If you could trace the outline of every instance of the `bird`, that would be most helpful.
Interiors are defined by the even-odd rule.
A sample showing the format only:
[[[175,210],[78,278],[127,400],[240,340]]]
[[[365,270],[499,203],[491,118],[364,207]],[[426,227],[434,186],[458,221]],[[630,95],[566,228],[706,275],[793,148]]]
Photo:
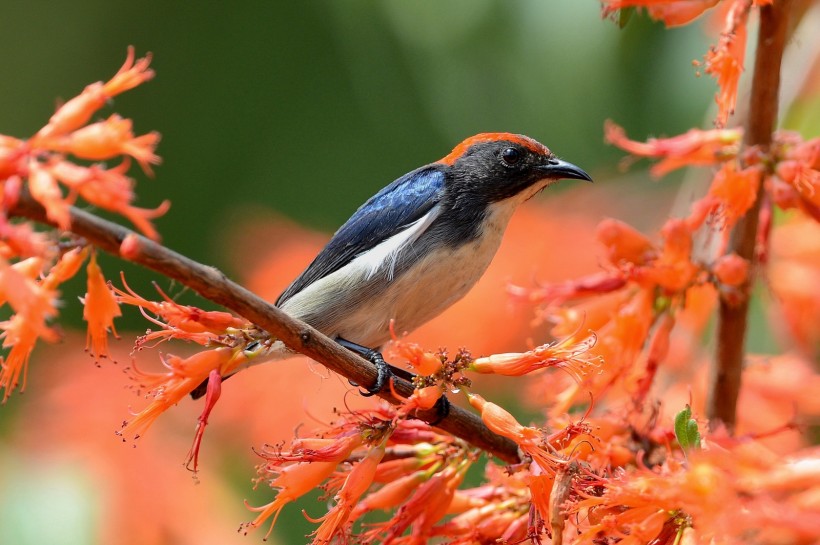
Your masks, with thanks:
[[[375,363],[379,368],[379,380],[365,395],[375,394],[384,386],[390,371],[378,351],[391,337],[391,321],[394,331],[410,332],[427,322],[464,297],[486,271],[498,249],[509,220],[519,205],[561,179],[593,180],[582,168],[559,158],[543,144],[525,135],[502,133],[480,133],[461,142],[445,157],[401,176],[372,196],[341,226],[305,270],[283,291],[274,304],[292,317],[302,320],[348,349]],[[293,355],[280,341],[265,349],[263,360],[279,359]],[[190,394],[196,399],[205,393],[205,382]]]

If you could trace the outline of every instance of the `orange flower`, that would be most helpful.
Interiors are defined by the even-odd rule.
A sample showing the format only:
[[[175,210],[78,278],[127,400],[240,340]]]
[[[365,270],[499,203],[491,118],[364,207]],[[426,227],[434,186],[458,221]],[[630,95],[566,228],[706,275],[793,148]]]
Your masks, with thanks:
[[[653,176],[660,177],[675,169],[688,166],[706,166],[720,163],[735,157],[739,152],[742,135],[742,129],[724,129],[702,130],[694,129],[675,137],[659,139],[651,138],[645,143],[628,139],[622,127],[607,119],[604,129],[606,141],[636,156],[658,158],[663,159],[649,170]]]
[[[152,174],[151,165],[159,164],[162,160],[153,152],[160,139],[159,133],[155,132],[135,137],[132,130],[132,123],[131,119],[125,119],[116,114],[112,114],[107,120],[94,123],[78,129],[67,135],[45,140],[40,144],[45,148],[56,151],[70,153],[80,158],[92,160],[107,160],[122,155],[132,156],[148,175]]]
[[[98,82],[87,86],[80,95],[71,99],[60,107],[50,119],[48,124],[39,131],[32,141],[35,146],[43,139],[71,132],[86,124],[93,114],[105,105],[108,100],[153,78],[154,74],[153,70],[148,69],[151,59],[151,54],[134,61],[134,47],[129,45],[126,61],[114,77],[106,83]]]
[[[25,170],[25,158],[27,147],[23,141],[9,136],[0,135],[0,182],[14,175],[22,175]]]
[[[442,360],[440,356],[434,353],[425,351],[420,344],[397,339],[393,339],[391,347],[400,357],[404,358],[417,374],[424,376],[429,376],[434,374],[440,370],[442,366]]]
[[[432,534],[434,525],[445,515],[458,487],[461,483],[470,464],[466,461],[449,465],[422,484],[390,520],[384,523],[374,525],[373,529],[366,533],[362,542],[366,544],[372,543],[384,533],[384,538],[378,542],[384,545],[392,545],[403,542],[400,538],[412,524],[411,534],[414,543],[425,543],[428,537]]]
[[[633,396],[638,405],[642,405],[647,396],[659,366],[666,358],[669,351],[670,341],[670,334],[675,324],[675,320],[672,314],[667,312],[661,316],[649,342],[646,360],[646,368],[644,373],[639,379],[637,383],[637,390]]]
[[[35,231],[32,225],[28,223],[11,224],[4,215],[0,214],[0,258],[10,259],[15,258],[27,258],[35,256],[47,257],[51,252],[52,248],[45,233]]]
[[[630,278],[647,288],[655,286],[659,286],[671,293],[680,292],[692,284],[701,268],[691,261],[692,243],[692,234],[687,223],[683,220],[673,218],[667,221],[662,230],[664,245],[657,259],[643,267],[636,267],[628,272]]]
[[[720,256],[713,266],[712,269],[718,281],[725,285],[733,287],[738,287],[744,284],[748,279],[750,264],[747,260],[734,253]]]
[[[148,395],[153,398],[147,407],[123,424],[122,429],[117,432],[121,436],[132,435],[135,439],[143,435],[160,414],[178,403],[188,394],[206,379],[213,370],[218,370],[221,375],[229,374],[247,360],[242,350],[228,347],[222,347],[197,353],[187,358],[183,358],[170,354],[162,358],[162,363],[169,370],[163,373],[143,372],[133,362],[129,371],[138,386],[149,390]]]
[[[314,537],[312,543],[317,545],[330,543],[333,538],[344,534],[344,528],[359,499],[372,484],[377,468],[385,453],[385,445],[389,436],[386,436],[381,444],[370,448],[363,460],[355,464],[348,474],[343,485],[334,498],[335,504],[328,513],[319,519],[323,522],[318,529],[313,533]]]
[[[811,166],[808,163],[796,160],[786,160],[778,163],[776,171],[778,178],[792,186],[802,198],[816,206],[820,206],[820,170]]]
[[[605,247],[607,260],[616,267],[620,266],[625,262],[637,265],[642,265],[656,256],[656,252],[651,241],[644,235],[624,222],[609,218],[600,222],[596,230],[596,237]]]
[[[247,507],[253,511],[261,513],[252,521],[243,526],[249,529],[256,529],[273,514],[273,519],[265,538],[269,536],[282,509],[289,503],[318,487],[335,472],[339,463],[350,457],[354,450],[362,444],[364,439],[360,430],[356,430],[352,433],[346,433],[329,440],[322,440],[326,454],[319,457],[312,456],[311,451],[305,451],[304,456],[300,456],[298,447],[290,453],[267,449],[260,454],[268,461],[259,467],[258,483],[268,479],[270,487],[279,489],[273,502],[260,507]],[[350,486],[354,488],[367,481],[370,470],[374,471],[384,452],[381,444],[382,452],[378,453],[378,448],[371,449],[372,457],[359,471],[362,475],[355,477]],[[344,500],[344,510],[353,505],[347,502],[356,502],[351,496]],[[293,460],[300,460],[295,463],[289,463]]]
[[[522,451],[530,455],[543,471],[554,475],[557,466],[564,462],[546,450],[543,432],[536,428],[522,426],[510,413],[498,405],[487,401],[477,394],[469,393],[468,398],[471,405],[480,412],[482,420],[491,430],[501,436],[509,438],[519,445]]]
[[[124,276],[120,276],[126,292],[115,287],[111,288],[116,295],[117,303],[138,306],[143,314],[149,321],[162,327],[162,331],[148,333],[142,338],[142,342],[158,338],[163,340],[171,338],[178,338],[192,341],[205,345],[231,328],[242,329],[252,327],[248,322],[227,312],[221,311],[205,311],[196,307],[176,303],[161,290],[155,286],[165,301],[156,302],[148,300],[135,293],[126,282]],[[158,316],[160,320],[149,317],[146,312],[152,313]]]
[[[731,228],[750,209],[757,197],[758,188],[762,178],[763,173],[760,166],[753,166],[740,170],[736,162],[731,161],[724,164],[715,176],[709,191],[709,196],[716,200],[720,208],[721,214],[726,223],[726,228]]]
[[[22,272],[24,265],[32,264],[37,266],[31,270],[39,271],[42,262],[35,258],[11,267],[5,260],[0,260],[0,286],[2,286],[2,299],[8,302],[15,312],[8,320],[0,323],[0,328],[3,332],[0,336],[3,340],[3,347],[11,349],[5,359],[0,361],[0,388],[4,388],[3,402],[7,401],[11,393],[22,381],[21,390],[25,389],[28,363],[36,342],[40,337],[53,343],[59,339],[59,335],[47,325],[47,320],[56,314],[55,302],[56,292],[39,284]]]
[[[36,200],[44,207],[48,218],[56,223],[60,229],[68,230],[70,226],[70,204],[63,195],[54,176],[36,160],[32,159],[29,163],[29,169],[28,186],[32,196]]]
[[[369,494],[356,505],[350,517],[355,521],[368,512],[375,510],[387,510],[395,508],[403,502],[423,483],[427,480],[440,468],[437,464],[433,469],[416,471],[399,477],[388,482],[378,490]],[[408,460],[417,461],[416,457]]]
[[[480,373],[494,374],[508,376],[520,376],[541,369],[552,367],[564,369],[579,380],[591,369],[598,368],[601,364],[600,356],[588,355],[583,357],[596,343],[597,337],[593,331],[584,331],[580,328],[572,335],[567,337],[562,340],[540,346],[525,353],[517,353],[495,354],[490,356],[478,358],[469,365],[468,369]]]
[[[84,304],[83,317],[88,323],[88,328],[86,350],[90,348],[93,356],[99,358],[108,358],[108,344],[107,339],[109,329],[118,338],[113,322],[115,318],[122,315],[119,305],[111,289],[107,283],[96,260],[96,254],[92,253],[91,259],[87,267],[87,295],[81,300]]]
[[[337,462],[303,462],[290,465],[280,470],[278,476],[270,481],[270,487],[279,489],[275,499],[268,504],[258,507],[252,507],[246,504],[249,510],[260,513],[254,520],[244,525],[245,531],[255,529],[262,525],[267,519],[273,516],[269,530],[265,535],[265,540],[269,537],[283,508],[287,505],[320,485],[336,470]]]
[[[744,61],[747,35],[746,26],[748,15],[752,4],[751,0],[731,0],[734,2],[729,10],[724,28],[717,45],[712,47],[705,57],[704,71],[716,79],[720,90],[716,95],[716,101],[718,105],[718,112],[716,123],[717,127],[723,127],[734,110],[736,103],[739,79],[744,69]]]
[[[47,276],[43,279],[42,285],[47,289],[56,289],[62,283],[74,277],[82,264],[88,256],[91,250],[88,246],[81,248],[74,248],[63,254],[49,272]]]
[[[131,221],[146,236],[155,240],[160,237],[149,220],[163,215],[171,205],[165,200],[158,208],[151,210],[130,206],[135,198],[133,188],[134,180],[124,175],[130,167],[130,162],[127,158],[117,166],[109,169],[96,165],[85,167],[60,159],[51,162],[48,168],[55,178],[93,205],[122,215]]]
[[[651,18],[662,21],[668,27],[681,26],[689,23],[700,16],[704,12],[718,4],[719,0],[603,0],[603,16],[608,16],[618,10],[633,7],[644,7]]]

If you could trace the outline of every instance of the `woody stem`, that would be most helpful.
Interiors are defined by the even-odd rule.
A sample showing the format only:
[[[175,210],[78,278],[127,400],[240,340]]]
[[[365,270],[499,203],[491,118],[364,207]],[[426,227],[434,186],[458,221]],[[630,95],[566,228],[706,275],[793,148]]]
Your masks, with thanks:
[[[101,250],[119,257],[121,244],[126,237],[136,237],[136,251],[129,251],[128,259],[192,289],[204,298],[231,310],[262,328],[290,348],[311,358],[363,387],[373,386],[378,375],[375,366],[341,346],[307,324],[293,318],[271,304],[229,279],[216,268],[204,265],[137,234],[128,229],[71,206],[71,231]],[[518,448],[515,443],[490,431],[475,413],[453,406],[443,420],[435,409],[418,412],[417,417],[429,422],[436,421],[436,426],[509,463],[519,463]],[[54,222],[48,219],[44,208],[24,190],[17,203],[8,212],[10,216],[24,217],[54,226]],[[414,388],[411,382],[394,376],[394,392],[405,398],[413,394]],[[377,394],[395,405],[401,402],[390,391],[382,391]]]
[[[757,146],[765,152],[772,142],[772,135],[777,119],[781,63],[786,41],[789,9],[793,0],[775,0],[772,4],[760,7],[760,26],[757,44],[748,118],[744,138],[744,146]],[[750,274],[744,287],[745,296],[739,304],[721,298],[717,331],[717,352],[709,383],[709,398],[707,404],[707,415],[713,427],[722,424],[733,432],[736,422],[736,412],[741,383],[741,375],[745,351],[745,341],[748,324],[748,313],[754,274]],[[751,270],[755,272],[757,265],[755,246],[764,187],[761,182],[755,203],[734,229],[728,250],[748,260],[752,265]]]

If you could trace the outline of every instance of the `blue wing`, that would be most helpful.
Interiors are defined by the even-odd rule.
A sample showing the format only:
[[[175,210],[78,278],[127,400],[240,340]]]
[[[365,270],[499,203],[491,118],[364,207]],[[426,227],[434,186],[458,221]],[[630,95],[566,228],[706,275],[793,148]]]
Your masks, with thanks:
[[[356,256],[388,239],[422,217],[437,204],[444,186],[445,176],[438,165],[428,165],[404,175],[384,188],[362,205],[344,225],[337,231],[329,242],[302,274],[281,294],[276,303],[280,305],[312,283],[340,269],[352,261]]]

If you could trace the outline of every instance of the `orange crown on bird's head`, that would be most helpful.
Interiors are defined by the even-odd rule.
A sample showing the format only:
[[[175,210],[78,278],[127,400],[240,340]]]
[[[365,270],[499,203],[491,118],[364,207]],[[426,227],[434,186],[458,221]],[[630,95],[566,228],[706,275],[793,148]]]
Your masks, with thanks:
[[[471,146],[481,143],[497,141],[507,141],[518,144],[538,154],[545,155],[551,154],[550,150],[545,146],[539,142],[526,136],[517,134],[500,132],[501,133],[480,133],[466,139],[459,144],[446,156],[437,162],[449,165],[454,164]]]

